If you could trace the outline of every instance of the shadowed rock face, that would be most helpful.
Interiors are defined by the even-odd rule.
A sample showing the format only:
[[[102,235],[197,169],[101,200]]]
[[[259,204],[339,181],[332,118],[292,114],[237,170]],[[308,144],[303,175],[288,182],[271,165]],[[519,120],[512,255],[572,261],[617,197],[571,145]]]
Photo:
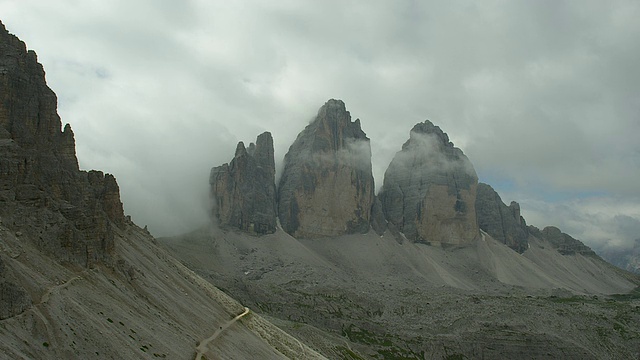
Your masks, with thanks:
[[[210,178],[211,190],[214,201],[214,215],[220,227],[232,227],[249,233],[261,235],[276,232],[276,207],[275,170],[273,140],[270,133],[266,132],[258,136],[255,146],[252,142],[247,150],[241,141],[237,147],[235,155],[230,163],[212,169]]]
[[[414,126],[410,133],[410,138],[403,146],[401,151],[396,154],[385,174],[383,187],[380,195],[386,220],[393,225],[409,239],[416,242],[454,244],[463,244],[471,242],[478,234],[475,206],[477,179],[476,173],[467,157],[449,141],[447,134],[427,120]]]
[[[517,252],[522,253],[528,248],[528,232],[526,224],[520,213],[520,207],[518,203],[513,202],[508,206],[504,204],[496,191],[490,186],[480,182],[477,189],[476,208],[479,227],[495,239],[505,244]]]
[[[369,140],[361,128],[359,120],[352,122],[344,103],[339,100],[329,100],[319,111],[316,118],[298,136],[285,156],[284,169],[278,188],[278,214],[283,229],[294,237],[311,238],[365,232],[369,231],[371,210],[374,200],[374,183],[371,167],[371,153]]]
[[[0,215],[5,226],[32,239],[36,239],[40,248],[62,260],[88,267],[96,261],[108,260],[113,250],[112,224],[122,224],[125,220],[117,183],[113,176],[96,171],[85,172],[79,170],[75,152],[74,134],[68,124],[63,128],[57,112],[57,98],[45,83],[45,74],[33,51],[27,51],[24,43],[10,33],[0,23]]]

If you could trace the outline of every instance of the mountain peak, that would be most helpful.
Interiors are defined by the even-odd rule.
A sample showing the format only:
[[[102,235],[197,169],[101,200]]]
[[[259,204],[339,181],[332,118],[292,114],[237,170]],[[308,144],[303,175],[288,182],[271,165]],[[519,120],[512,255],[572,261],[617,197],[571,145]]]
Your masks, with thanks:
[[[475,208],[477,177],[474,169],[467,157],[449,141],[447,134],[428,120],[415,125],[410,133],[410,137],[393,159],[385,173],[384,182],[380,197],[386,219],[413,241],[429,243],[460,244],[470,243],[479,233]]]
[[[26,44],[0,26],[0,138],[3,142],[0,159],[0,166],[3,170],[0,175],[0,197],[4,201],[0,211],[4,223],[10,224],[11,230],[18,231],[34,239],[39,239],[38,244],[45,252],[70,263],[89,266],[101,261],[109,261],[113,251],[114,225],[122,225],[125,221],[118,185],[113,176],[98,171],[80,172],[76,156],[74,135],[69,123],[62,128],[62,123],[57,111],[57,97],[47,85],[42,65],[38,63],[36,53],[26,49]],[[46,226],[26,214],[37,212],[48,218]]]
[[[299,237],[321,237],[368,231],[374,196],[374,183],[371,164],[371,152],[369,140],[363,131],[359,120],[351,121],[350,114],[341,100],[330,99],[320,109],[316,117],[298,136],[285,156],[285,165],[278,189],[278,212],[283,229],[290,234]]]
[[[251,143],[247,151],[243,142],[238,143],[234,157],[230,163],[215,167],[211,171],[210,179],[211,193],[214,202],[213,213],[216,222],[222,227],[229,227],[241,230],[251,234],[261,235],[276,232],[276,213],[275,200],[276,196],[275,181],[275,170],[273,140],[269,131],[258,136],[255,144]]]

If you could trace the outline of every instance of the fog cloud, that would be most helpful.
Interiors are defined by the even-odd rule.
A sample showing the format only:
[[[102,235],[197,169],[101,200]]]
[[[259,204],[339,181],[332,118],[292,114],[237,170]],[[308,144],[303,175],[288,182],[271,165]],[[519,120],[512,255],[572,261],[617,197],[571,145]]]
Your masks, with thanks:
[[[181,233],[206,221],[208,175],[210,168],[228,161],[239,139],[252,139],[264,130],[273,132],[278,166],[292,141],[327,99],[342,98],[371,140],[374,176],[380,186],[384,171],[415,123],[431,118],[472,161],[481,180],[492,184],[504,199],[520,201],[527,221],[541,227],[553,223],[577,238],[614,242],[626,237],[639,215],[640,147],[639,97],[640,3],[628,0],[439,2],[431,1],[212,2],[203,0],[78,2],[74,1],[0,0],[0,20],[34,50],[47,71],[47,82],[58,95],[61,118],[73,125],[81,168],[109,171],[118,178],[126,212],[157,235]]]

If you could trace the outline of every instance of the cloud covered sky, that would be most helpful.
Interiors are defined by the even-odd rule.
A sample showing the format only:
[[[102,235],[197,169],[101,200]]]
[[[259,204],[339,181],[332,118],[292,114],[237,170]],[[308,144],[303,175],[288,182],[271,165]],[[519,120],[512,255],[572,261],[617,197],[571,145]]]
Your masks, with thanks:
[[[48,85],[58,94],[60,116],[74,128],[80,167],[113,173],[118,179],[126,212],[157,235],[170,235],[188,231],[207,221],[208,179],[210,168],[231,160],[237,141],[251,142],[263,131],[273,132],[277,162],[281,162],[288,147],[325,101],[333,97],[344,100],[354,119],[359,117],[372,145],[374,177],[380,187],[385,169],[415,123],[428,119],[439,125],[472,161],[481,180],[495,187],[505,202],[519,201],[528,223],[541,227],[552,224],[593,246],[625,246],[640,237],[640,5],[635,0],[439,1],[327,1],[91,0],[0,0],[0,18],[7,28],[36,51],[47,72]]]

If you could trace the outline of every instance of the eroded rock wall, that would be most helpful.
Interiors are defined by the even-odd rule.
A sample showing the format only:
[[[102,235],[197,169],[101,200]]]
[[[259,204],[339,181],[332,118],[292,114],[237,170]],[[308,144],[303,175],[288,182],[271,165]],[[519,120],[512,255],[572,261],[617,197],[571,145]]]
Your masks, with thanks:
[[[402,150],[396,154],[385,174],[383,186],[380,197],[386,220],[393,225],[409,239],[416,242],[447,244],[469,244],[479,233],[476,217],[475,204],[477,185],[477,177],[474,169],[467,157],[449,141],[447,134],[427,120],[414,126],[410,133],[410,139],[402,146]]]
[[[270,133],[266,132],[258,136],[255,144],[251,143],[248,150],[241,141],[237,146],[234,158],[229,163],[212,169],[210,178],[211,192],[214,204],[213,209],[213,214],[219,226],[235,228],[249,233],[259,235],[273,233],[276,229],[276,198],[274,153],[273,140]]]
[[[283,229],[294,237],[307,238],[323,237],[365,232],[369,231],[374,195],[374,180],[372,175],[370,142],[363,130],[359,120],[352,121],[343,101],[331,99],[321,107],[316,117],[298,136],[285,156],[283,173],[278,185],[278,214]]]
[[[25,238],[36,239],[37,245],[48,253],[64,261],[88,267],[98,261],[109,260],[114,248],[112,226],[117,226],[125,221],[118,185],[114,176],[97,171],[80,171],[75,153],[74,135],[69,124],[63,127],[57,112],[57,97],[46,84],[44,70],[33,51],[27,51],[25,44],[10,33],[0,23],[0,218],[4,225],[17,233],[26,234]]]
[[[518,203],[513,202],[508,206],[503,203],[498,193],[490,186],[480,182],[477,189],[476,208],[479,227],[495,239],[505,244],[517,252],[522,253],[528,248],[528,230],[525,221],[520,214],[520,207]]]

